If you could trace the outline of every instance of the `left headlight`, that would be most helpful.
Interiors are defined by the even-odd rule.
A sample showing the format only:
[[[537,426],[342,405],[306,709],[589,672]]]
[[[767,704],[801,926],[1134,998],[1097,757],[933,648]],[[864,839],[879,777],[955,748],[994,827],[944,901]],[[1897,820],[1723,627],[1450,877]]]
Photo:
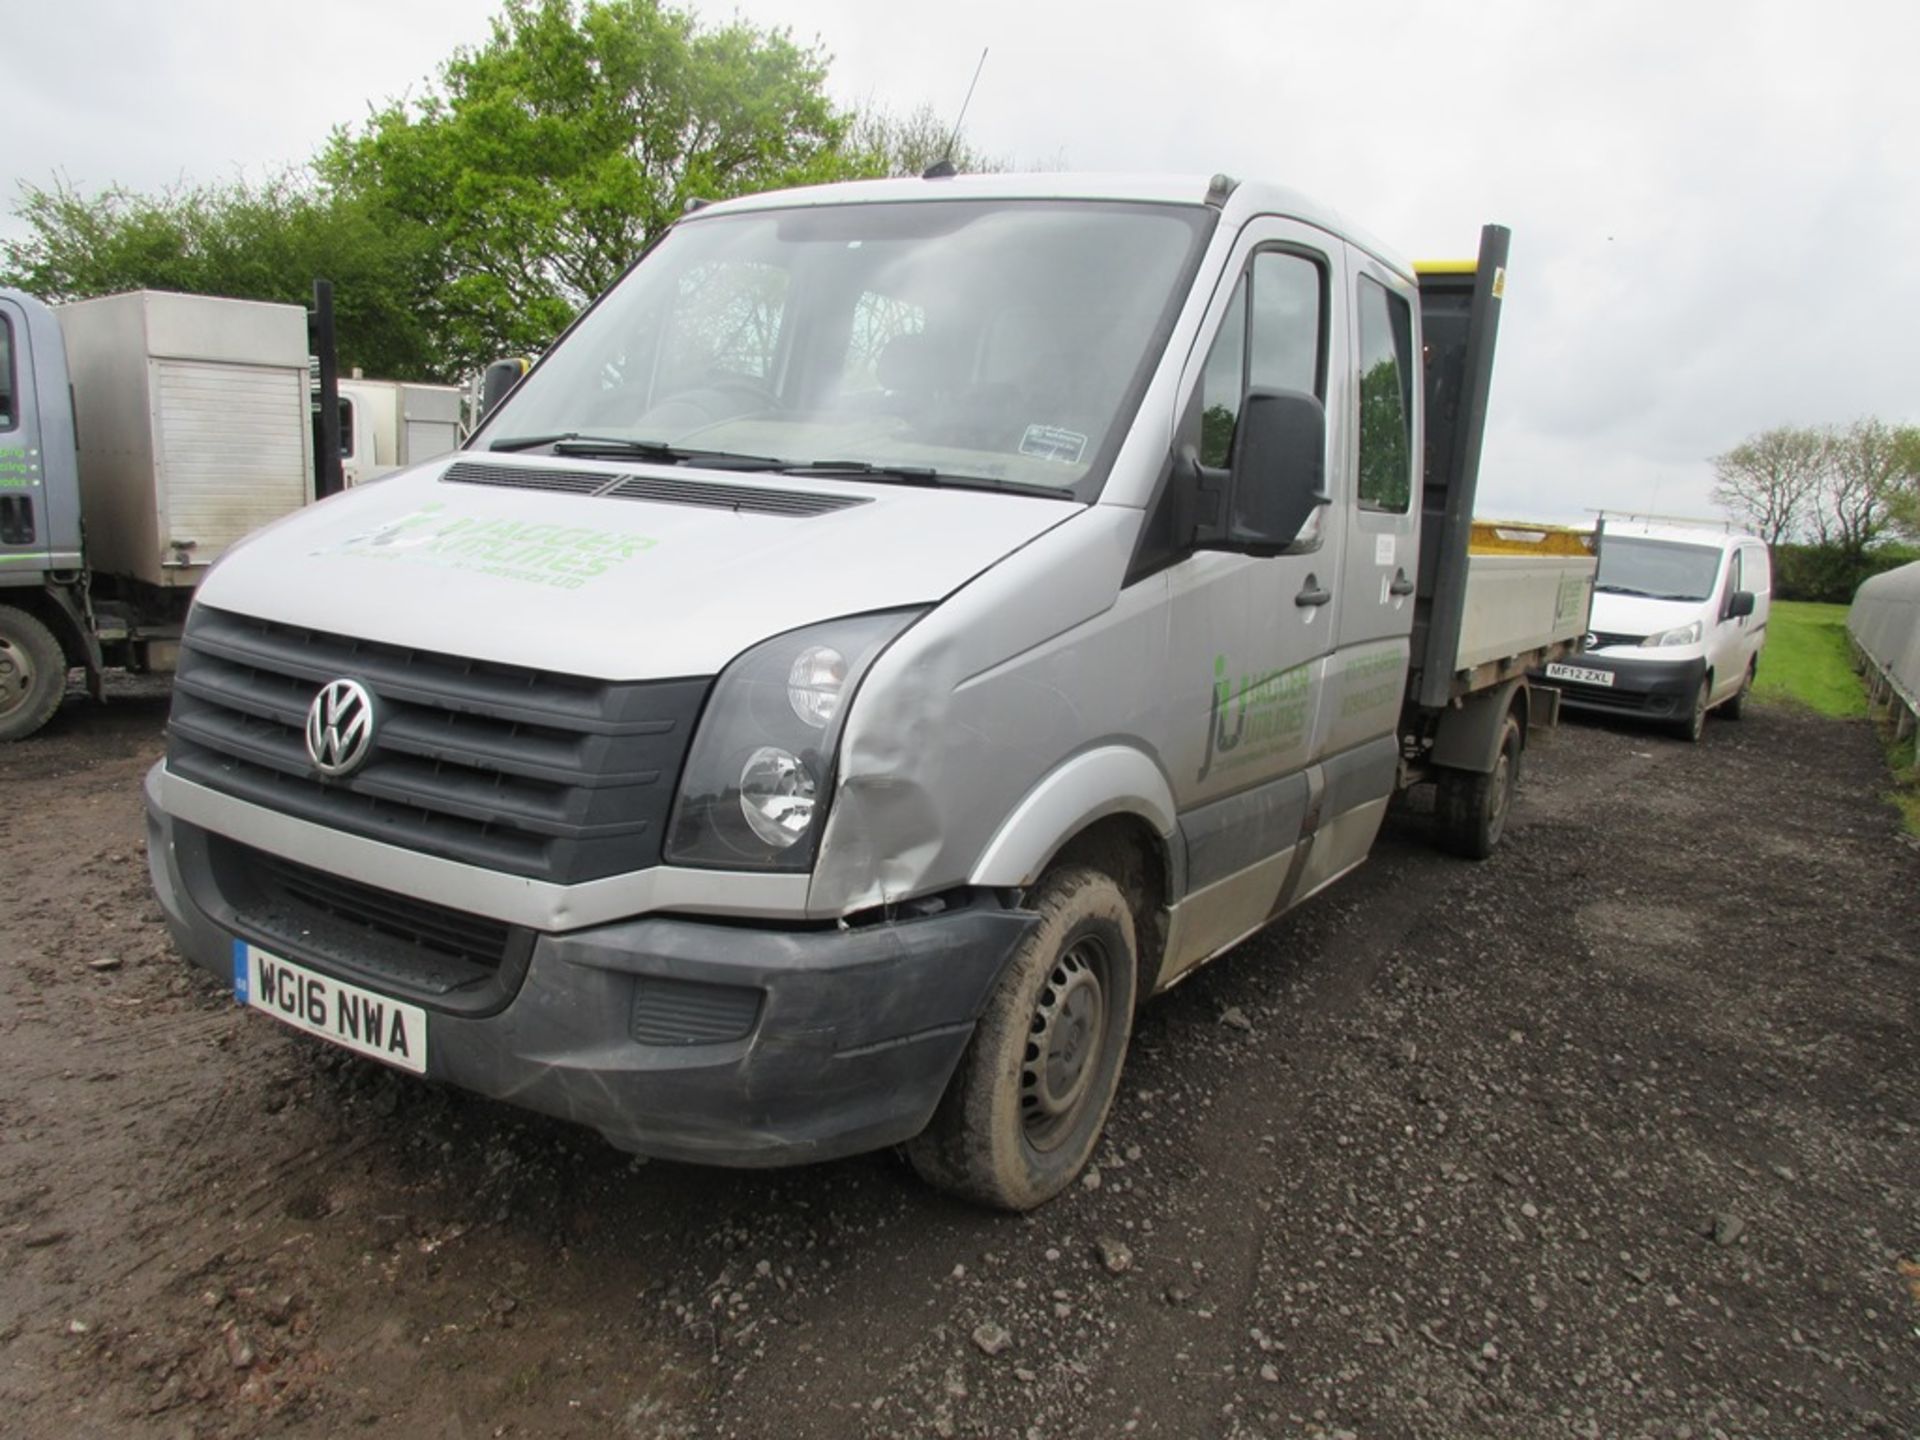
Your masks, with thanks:
[[[1703,623],[1697,620],[1688,625],[1647,636],[1641,643],[1641,648],[1650,648],[1686,645],[1696,643],[1701,639],[1703,632]]]
[[[731,869],[803,871],[811,867],[831,795],[839,737],[855,690],[872,662],[923,611],[911,610],[848,617],[777,636],[743,653],[722,672],[707,702],[684,768],[664,851],[668,864]]]

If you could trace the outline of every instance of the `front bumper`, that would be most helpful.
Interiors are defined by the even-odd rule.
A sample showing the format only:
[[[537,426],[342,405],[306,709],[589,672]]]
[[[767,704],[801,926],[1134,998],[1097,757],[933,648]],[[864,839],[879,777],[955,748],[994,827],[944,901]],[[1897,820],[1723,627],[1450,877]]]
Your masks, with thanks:
[[[1530,677],[1533,682],[1558,688],[1564,706],[1604,713],[1659,720],[1686,719],[1707,669],[1704,655],[1675,660],[1646,659],[1597,653],[1576,656],[1569,663],[1588,669],[1609,672],[1614,678],[1612,686],[1600,686],[1553,678],[1543,673]]]
[[[561,934],[530,934],[497,978],[462,999],[393,983],[371,987],[428,1009],[428,1078],[591,1127],[620,1149],[664,1158],[733,1166],[771,1166],[819,1160],[883,1147],[916,1135],[930,1119],[1004,963],[1037,917],[978,896],[930,915],[846,928],[790,930],[655,915]],[[161,809],[156,766],[146,789],[150,872],[177,945],[196,964],[231,981],[235,937],[350,983],[368,987],[370,971],[344,958],[340,944],[304,943],[285,927],[263,929],[225,891],[215,850],[229,844]]]

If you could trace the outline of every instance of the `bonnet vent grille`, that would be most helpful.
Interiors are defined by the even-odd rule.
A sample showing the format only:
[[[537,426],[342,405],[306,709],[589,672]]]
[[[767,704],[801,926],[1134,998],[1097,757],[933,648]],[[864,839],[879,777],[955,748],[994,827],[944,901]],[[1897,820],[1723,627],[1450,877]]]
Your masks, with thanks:
[[[456,462],[442,476],[444,482],[484,485],[506,488],[591,495],[615,482],[613,478],[601,473],[508,465]]]
[[[538,467],[456,462],[442,476],[444,482],[584,495],[611,499],[634,500],[806,519],[871,502],[867,497],[639,475],[609,477],[600,473]]]
[[[607,498],[639,500],[796,517],[810,517],[869,503],[867,497],[851,496],[693,481],[669,477],[629,476],[605,493]]]

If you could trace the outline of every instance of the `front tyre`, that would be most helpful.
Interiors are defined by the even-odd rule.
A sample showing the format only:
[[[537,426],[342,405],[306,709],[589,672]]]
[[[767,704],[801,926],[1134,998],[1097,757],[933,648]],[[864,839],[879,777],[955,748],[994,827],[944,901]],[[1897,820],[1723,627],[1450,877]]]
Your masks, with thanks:
[[[935,1187],[988,1207],[1023,1212],[1044,1203],[1072,1183],[1093,1152],[1117,1089],[1129,1037],[1137,988],[1138,954],[1133,914],[1117,882],[1099,870],[1074,864],[1051,872],[1030,893],[1027,905],[1041,916],[1013,956],[996,986],[958,1068],[927,1129],[905,1147],[916,1173]]]
[[[34,733],[50,719],[64,696],[68,668],[62,647],[48,628],[32,614],[11,606],[0,606],[0,742],[18,740]]]
[[[1698,743],[1703,737],[1711,696],[1712,678],[1710,674],[1703,677],[1692,701],[1690,709],[1684,717],[1673,725],[1673,733],[1679,738],[1690,743]]]

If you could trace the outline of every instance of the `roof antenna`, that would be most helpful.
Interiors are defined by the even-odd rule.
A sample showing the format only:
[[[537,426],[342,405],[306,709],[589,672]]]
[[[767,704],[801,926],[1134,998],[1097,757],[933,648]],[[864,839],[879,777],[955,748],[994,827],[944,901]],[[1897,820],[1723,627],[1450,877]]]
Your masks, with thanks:
[[[966,111],[969,106],[988,53],[987,47],[983,47],[982,53],[963,103],[941,157],[930,165],[922,174],[922,178],[928,180],[950,178],[958,173],[951,157]]]

